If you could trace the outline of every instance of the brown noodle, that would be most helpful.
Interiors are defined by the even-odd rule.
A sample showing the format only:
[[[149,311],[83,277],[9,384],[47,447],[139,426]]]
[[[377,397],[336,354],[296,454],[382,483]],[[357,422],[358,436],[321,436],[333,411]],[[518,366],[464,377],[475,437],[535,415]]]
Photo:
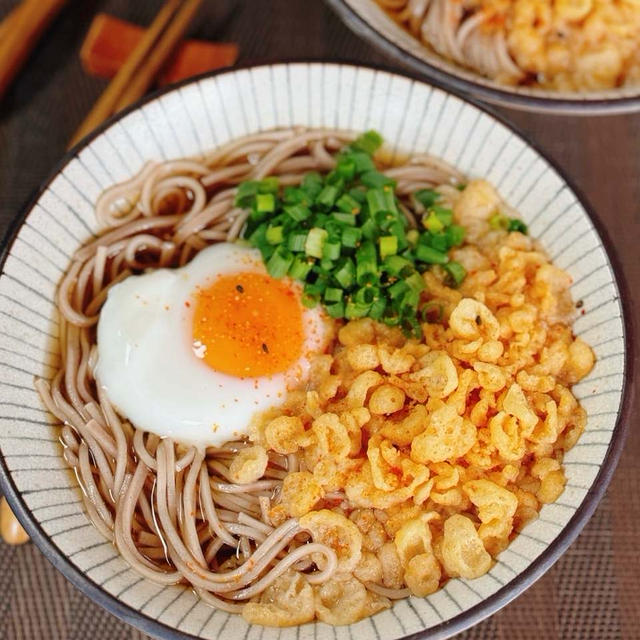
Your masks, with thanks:
[[[290,567],[304,572],[309,583],[318,584],[330,578],[338,562],[332,548],[311,542],[294,517],[275,528],[267,516],[286,474],[299,468],[297,456],[270,453],[270,463],[263,477],[250,485],[235,485],[230,481],[229,465],[235,453],[247,443],[234,442],[202,452],[136,429],[114,409],[103,391],[96,384],[92,374],[97,357],[96,330],[100,309],[110,287],[133,273],[146,269],[182,266],[212,242],[236,240],[248,214],[234,206],[235,185],[244,180],[277,175],[283,185],[297,184],[308,170],[329,171],[335,163],[331,155],[354,136],[343,131],[290,129],[260,133],[231,143],[201,158],[147,164],[137,176],[104,192],[96,204],[96,215],[103,228],[103,234],[77,251],[58,291],[61,367],[50,382],[39,378],[35,385],[49,411],[64,425],[60,431],[65,459],[76,474],[88,516],[102,535],[114,542],[121,555],[141,575],[159,584],[189,583],[206,603],[229,612],[241,612],[243,602],[258,594]],[[397,193],[404,197],[417,189],[460,180],[459,174],[441,162],[426,156],[417,156],[387,171],[397,180]],[[405,597],[408,592],[371,585],[371,591],[393,598]],[[311,560],[313,553],[326,557],[319,570]],[[403,207],[411,223],[416,224],[407,206]]]
[[[510,53],[504,29],[485,28],[485,24],[491,21],[492,13],[488,12],[467,10],[462,3],[449,0],[375,0],[379,5],[387,11],[415,37],[427,43],[439,54],[459,64],[470,68],[490,78],[499,79],[510,84],[516,84],[527,75],[516,63]]]

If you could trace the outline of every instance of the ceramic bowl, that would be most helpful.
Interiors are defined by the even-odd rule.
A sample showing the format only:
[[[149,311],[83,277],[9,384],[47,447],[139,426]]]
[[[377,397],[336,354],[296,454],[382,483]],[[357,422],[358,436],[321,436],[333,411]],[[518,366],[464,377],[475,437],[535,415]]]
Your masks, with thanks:
[[[494,82],[473,71],[462,67],[442,57],[425,45],[399,25],[373,0],[326,0],[345,23],[358,35],[397,62],[407,65],[423,77],[447,89],[453,90],[466,97],[513,109],[569,115],[609,115],[640,111],[640,86],[623,87],[603,91],[577,92],[562,92],[526,87],[511,87]]]
[[[568,548],[592,513],[609,480],[622,445],[626,408],[625,377],[630,363],[619,277],[592,212],[561,171],[506,123],[455,96],[408,77],[364,67],[324,63],[292,63],[225,71],[195,80],[156,95],[113,119],[75,148],[63,160],[15,224],[4,242],[0,288],[0,467],[2,490],[35,543],[55,566],[80,589],[111,612],[148,633],[161,638],[263,638],[285,640],[320,638],[402,638],[418,633],[425,638],[447,638],[496,611],[538,578]],[[565,458],[567,487],[557,502],[546,506],[501,555],[489,574],[472,581],[454,579],[431,597],[401,600],[391,609],[347,627],[332,628],[319,622],[286,629],[252,628],[239,616],[219,612],[200,602],[191,590],[180,586],[160,587],[135,573],[85,517],[76,480],[62,460],[58,426],[43,407],[33,387],[34,376],[52,376],[51,363],[58,358],[55,291],[73,253],[98,230],[93,204],[102,190],[137,173],[147,161],[191,156],[253,132],[296,125],[357,130],[377,129],[391,146],[405,152],[428,152],[446,160],[468,175],[488,178],[521,215],[557,265],[571,273],[573,298],[584,303],[574,331],[592,346],[598,358],[594,370],[573,390],[588,413],[586,432]]]

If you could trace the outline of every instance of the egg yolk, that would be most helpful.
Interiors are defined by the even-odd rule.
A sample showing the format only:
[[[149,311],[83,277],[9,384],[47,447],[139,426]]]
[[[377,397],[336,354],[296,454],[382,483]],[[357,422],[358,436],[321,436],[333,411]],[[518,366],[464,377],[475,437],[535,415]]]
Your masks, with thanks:
[[[300,357],[304,340],[302,309],[297,294],[287,283],[263,274],[247,272],[238,274],[219,276],[209,288],[199,290],[196,296],[193,323],[194,351],[214,370],[238,377],[259,377],[284,372]]]

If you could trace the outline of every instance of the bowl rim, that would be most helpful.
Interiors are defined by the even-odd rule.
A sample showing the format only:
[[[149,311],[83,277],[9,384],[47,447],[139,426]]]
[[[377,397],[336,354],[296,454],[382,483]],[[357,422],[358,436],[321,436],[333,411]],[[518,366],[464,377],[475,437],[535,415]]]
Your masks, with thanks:
[[[468,101],[482,100],[493,104],[520,110],[560,115],[603,116],[635,112],[640,110],[640,86],[637,96],[626,96],[618,98],[565,98],[545,97],[519,93],[469,80],[450,72],[439,68],[400,46],[386,35],[376,29],[345,0],[324,0],[350,29],[380,51],[389,55],[397,62],[407,65],[425,79],[446,91],[452,91]]]
[[[593,514],[610,482],[622,452],[628,432],[634,395],[635,331],[628,287],[617,254],[604,225],[581,190],[556,162],[551,158],[517,126],[485,105],[478,105],[458,95],[453,95],[496,120],[518,136],[553,168],[574,194],[597,232],[610,265],[621,299],[624,351],[624,371],[620,407],[604,459],[596,477],[573,516],[559,534],[528,567],[496,592],[472,607],[435,626],[403,637],[398,640],[444,640],[469,628],[495,613],[521,594],[537,580],[558,560],[577,537]],[[17,518],[48,561],[78,589],[113,615],[149,635],[164,640],[199,640],[196,636],[176,629],[123,602],[105,590],[74,564],[54,543],[33,515],[13,480],[3,454],[0,449],[0,488]],[[422,77],[385,66],[338,60],[316,59],[289,59],[276,62],[248,63],[201,74],[155,91],[108,119],[64,154],[32,196],[13,219],[0,244],[0,275],[4,274],[4,266],[23,223],[43,194],[68,163],[111,126],[131,113],[171,92],[206,79],[251,69],[298,64],[343,66],[383,72],[428,85]],[[452,93],[445,88],[436,86],[445,93]]]

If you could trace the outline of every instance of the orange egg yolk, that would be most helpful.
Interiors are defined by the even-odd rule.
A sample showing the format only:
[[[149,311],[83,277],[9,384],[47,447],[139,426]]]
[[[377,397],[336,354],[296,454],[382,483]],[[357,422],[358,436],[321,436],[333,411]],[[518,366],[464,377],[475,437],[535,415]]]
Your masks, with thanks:
[[[284,282],[263,274],[247,272],[238,274],[219,276],[209,288],[199,290],[196,296],[193,323],[194,348],[208,365],[216,371],[239,377],[259,377],[284,372],[300,357],[303,345],[303,327],[302,308],[296,292]]]

